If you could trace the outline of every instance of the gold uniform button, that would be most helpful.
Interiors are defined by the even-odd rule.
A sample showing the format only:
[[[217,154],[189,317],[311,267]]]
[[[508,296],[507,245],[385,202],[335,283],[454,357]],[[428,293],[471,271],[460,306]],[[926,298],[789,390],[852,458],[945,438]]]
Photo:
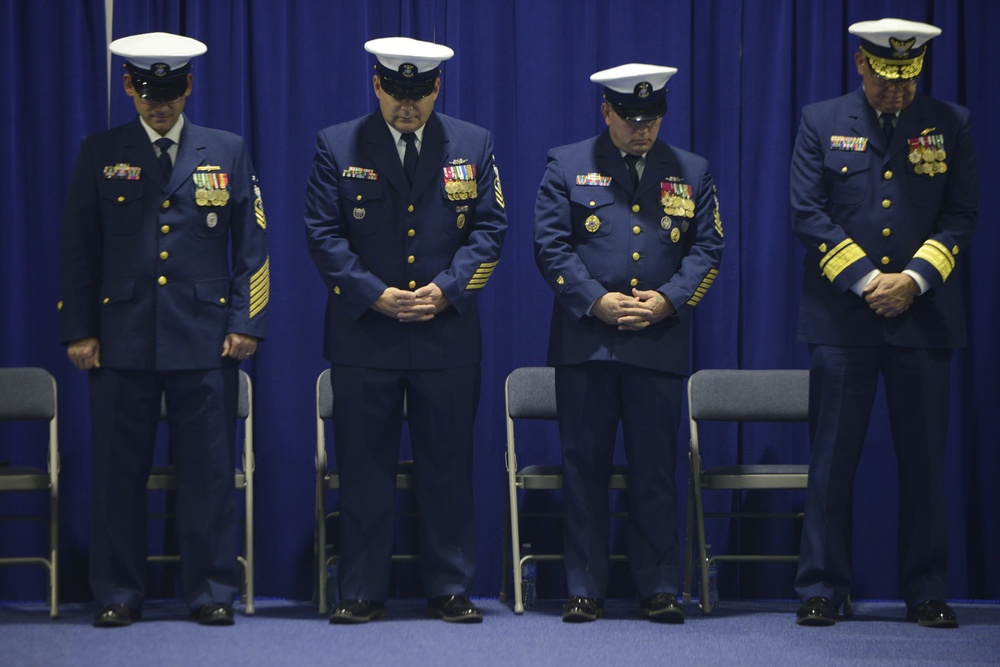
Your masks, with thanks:
[[[881,259],[882,266],[883,265],[888,265],[891,261],[889,257],[885,256],[884,255]]]
[[[333,293],[336,295],[340,295],[341,291],[338,285],[333,288]]]
[[[57,310],[60,311],[63,309],[64,303],[63,301],[59,301],[57,304]]]
[[[415,209],[413,205],[412,204],[407,207],[407,211],[412,213]]]
[[[596,204],[596,202],[592,200],[589,202],[589,206],[594,207]]]
[[[104,304],[105,304],[109,303],[110,299],[107,297],[105,297],[102,302]]]
[[[824,243],[819,246],[818,250],[823,253],[827,253],[827,244]]]
[[[412,228],[407,231],[407,235],[410,237],[414,237],[416,232],[415,233],[415,229],[412,229]]]
[[[846,165],[841,167],[841,173],[845,173],[845,175],[848,171],[848,167]]]
[[[637,261],[639,260],[641,256],[640,253],[636,252],[635,251],[632,255],[632,259],[635,261]]]
[[[556,284],[561,285],[565,283],[564,277],[561,275],[559,276],[558,276],[556,280]]]
[[[416,282],[417,281],[411,280],[408,284],[409,289],[415,289],[417,285]]]
[[[893,177],[893,172],[890,170],[886,170],[883,175],[885,180],[891,180]]]
[[[167,279],[163,276],[161,275],[158,279],[157,281],[160,286],[162,286],[166,284],[167,283]]]
[[[124,196],[119,196],[117,199],[118,204],[119,203],[123,203],[125,201],[125,197]]]
[[[630,280],[630,286],[635,287],[638,285],[638,279],[634,278]]]
[[[168,234],[170,231],[170,226],[165,224],[161,226],[160,230],[162,234]]]
[[[363,197],[361,196],[363,195],[359,194],[356,196],[356,200],[359,201],[361,201]]]
[[[412,264],[415,262],[415,256],[411,255],[407,257],[407,263]]]
[[[634,235],[639,235],[641,232],[641,228],[637,225],[635,226],[634,226],[632,230]]]
[[[165,260],[169,258],[169,254],[167,251],[163,251],[159,253],[159,257],[161,260]]]
[[[960,249],[956,244],[951,250],[952,254],[955,255],[959,254]]]
[[[632,205],[631,209],[633,213],[638,213],[640,210],[640,206],[637,204],[633,204],[633,207]]]
[[[169,209],[171,205],[171,203],[169,199],[164,201],[160,206],[164,209]]]
[[[891,229],[889,228],[884,228],[882,231],[882,235],[885,237],[889,237],[891,234]]]
[[[222,297],[220,297],[219,302],[221,304],[225,304],[226,302],[226,298]]]
[[[882,202],[882,208],[887,209],[891,207],[891,200],[889,199],[884,199]]]

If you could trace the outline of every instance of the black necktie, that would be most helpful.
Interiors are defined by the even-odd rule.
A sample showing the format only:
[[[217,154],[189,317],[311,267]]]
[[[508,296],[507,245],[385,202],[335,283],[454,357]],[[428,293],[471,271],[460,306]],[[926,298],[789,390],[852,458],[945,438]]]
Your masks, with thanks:
[[[639,177],[636,165],[641,156],[626,154],[624,157],[629,175],[632,182],[632,191],[634,192],[638,185],[639,181]]]
[[[883,112],[879,115],[882,125],[882,130],[886,140],[887,146],[891,141],[894,130],[895,115],[890,113]]]
[[[164,137],[155,141],[154,143],[160,150],[158,161],[163,171],[163,173],[167,181],[169,181],[172,171],[172,162],[168,150],[174,144],[173,140]]]
[[[409,183],[412,187],[417,165],[418,153],[415,144],[416,137],[414,133],[402,133],[402,139],[406,143],[403,161],[403,167]]]

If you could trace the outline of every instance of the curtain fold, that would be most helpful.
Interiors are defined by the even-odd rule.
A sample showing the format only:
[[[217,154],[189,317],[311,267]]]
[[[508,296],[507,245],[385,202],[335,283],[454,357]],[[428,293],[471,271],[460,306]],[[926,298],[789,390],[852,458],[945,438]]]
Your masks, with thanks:
[[[990,124],[1000,111],[991,47],[1000,6],[988,0],[848,0],[818,3],[789,0],[580,0],[545,3],[426,0],[335,2],[327,0],[131,0],[114,2],[113,37],[161,29],[204,40],[209,52],[194,63],[194,91],[185,111],[194,122],[245,136],[258,172],[268,224],[272,287],[268,336],[247,370],[255,377],[257,594],[307,600],[312,592],[314,383],[326,364],[321,355],[324,288],[306,251],[302,217],[305,186],[318,130],[373,111],[372,58],[362,50],[366,40],[396,34],[445,43],[457,53],[445,66],[437,110],[488,127],[493,134],[510,224],[502,260],[480,300],[484,326],[483,390],[477,429],[476,486],[479,568],[473,595],[497,595],[505,491],[503,380],[513,367],[544,364],[552,296],[533,263],[532,234],[534,201],[548,149],[600,133],[600,89],[588,79],[597,70],[632,61],[675,66],[660,138],[709,158],[718,191],[727,246],[719,278],[695,313],[694,367],[806,367],[807,355],[795,332],[804,251],[792,234],[788,201],[789,160],[802,106],[858,87],[848,24],[889,15],[935,23],[944,31],[931,45],[921,92],[971,107],[983,194],[980,223],[964,263],[972,346],[956,355],[948,461],[951,594],[957,598],[1000,598],[1000,535],[993,527],[1000,508],[997,397],[1000,393],[1000,361],[991,346],[1000,325],[1000,296],[991,270],[1000,241],[996,221],[1000,196],[989,184],[999,173],[1000,138]],[[66,601],[89,599],[86,572],[89,524],[89,422],[85,377],[70,366],[57,336],[57,240],[64,195],[80,138],[108,126],[104,2],[3,1],[0,50],[9,65],[0,112],[0,202],[0,305],[7,322],[0,330],[0,363],[7,366],[38,365],[53,371],[59,383],[62,451],[62,587]],[[877,402],[856,486],[855,598],[897,598],[895,570],[895,468],[884,403]],[[750,430],[718,428],[718,456],[752,461],[809,460],[805,428],[785,426]],[[792,566],[747,566],[739,577],[723,569],[723,596],[792,598]],[[741,546],[797,549],[798,531],[766,525],[737,527],[716,521],[709,539],[718,554]],[[0,588],[5,599],[40,598],[38,581],[12,568],[0,568]],[[111,125],[126,123],[136,112],[121,90],[121,58],[111,60]],[[801,499],[722,498],[716,510],[738,500],[773,510],[801,504]],[[549,430],[533,434],[537,448],[559,447]],[[8,427],[0,424],[0,459],[9,458]],[[686,489],[687,455],[681,446],[678,487]],[[23,537],[44,547],[44,535]]]

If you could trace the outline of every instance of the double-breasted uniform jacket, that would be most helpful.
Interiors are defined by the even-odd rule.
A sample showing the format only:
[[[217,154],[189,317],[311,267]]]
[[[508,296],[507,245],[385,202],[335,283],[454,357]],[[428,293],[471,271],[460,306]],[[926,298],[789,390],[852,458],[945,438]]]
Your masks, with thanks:
[[[860,88],[851,94],[805,107],[791,165],[791,197],[794,231],[807,249],[799,327],[800,339],[815,344],[949,348],[965,346],[966,336],[961,287],[957,267],[975,224],[978,208],[977,177],[966,108],[918,95],[900,112],[890,144],[886,143],[876,115]],[[849,288],[873,269],[893,273],[911,269],[927,280],[929,290],[916,298],[908,310],[894,318],[879,317]]]
[[[689,373],[690,314],[716,278],[723,249],[723,233],[715,188],[705,159],[657,140],[647,154],[643,175],[634,195],[623,158],[606,131],[595,138],[550,150],[535,209],[535,256],[542,275],[555,294],[547,361],[551,365],[574,364],[596,360],[610,360],[680,375]],[[592,304],[606,292],[632,293],[632,289],[660,291],[674,306],[678,314],[639,331],[622,332],[587,314]]]
[[[186,118],[170,182],[166,182],[149,138],[137,116],[134,122],[84,138],[71,180],[61,236],[61,339],[65,342],[94,336],[101,341],[101,366],[116,369],[163,371],[220,368],[223,341],[228,332],[263,338],[269,286],[269,267],[265,234],[266,223],[253,167],[242,138],[224,131],[199,127]]]
[[[370,115],[324,129],[318,134],[316,155],[307,188],[305,214],[309,250],[328,289],[324,346],[326,358],[336,365],[422,370],[479,364],[481,354],[480,325],[476,299],[497,265],[507,224],[502,189],[494,162],[492,135],[483,128],[434,112],[426,121],[414,184],[410,188],[389,129],[379,110]],[[410,291],[434,282],[453,305],[426,322],[403,323],[373,311],[370,307],[388,286]]]

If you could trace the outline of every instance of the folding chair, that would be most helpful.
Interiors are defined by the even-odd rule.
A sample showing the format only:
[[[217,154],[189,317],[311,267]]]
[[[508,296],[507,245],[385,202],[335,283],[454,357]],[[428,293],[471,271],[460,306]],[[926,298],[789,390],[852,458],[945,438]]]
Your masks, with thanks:
[[[528,465],[519,467],[515,441],[515,420],[523,419],[540,420],[555,420],[557,416],[555,388],[555,369],[551,367],[522,367],[512,371],[505,381],[506,429],[507,440],[506,459],[508,486],[508,501],[505,507],[505,523],[500,598],[502,602],[507,600],[509,574],[513,573],[514,613],[521,614],[524,610],[521,586],[521,567],[529,560],[563,560],[563,553],[535,553],[522,555],[520,544],[520,523],[522,518],[556,518],[562,513],[542,512],[523,512],[519,510],[518,491],[556,491],[562,489],[562,473],[560,465]],[[615,466],[609,485],[610,490],[627,490],[627,476],[623,466]],[[612,555],[612,559],[623,560],[624,555]],[[621,513],[612,513],[615,517],[625,516]],[[508,542],[511,554],[508,559]]]
[[[237,418],[243,420],[243,438],[242,467],[235,469],[235,487],[244,492],[244,554],[238,558],[243,571],[243,589],[241,593],[241,601],[245,606],[245,615],[253,615],[255,611],[254,600],[254,572],[253,491],[255,463],[253,448],[253,413],[252,384],[247,372],[239,370],[239,392],[237,412]],[[153,467],[147,486],[148,491],[175,491],[177,486],[177,474],[174,465],[158,465]],[[178,562],[180,557],[176,555],[148,555],[149,562]],[[165,398],[161,400],[160,420],[167,418]],[[156,518],[171,518],[168,516],[162,515]]]
[[[58,476],[59,470],[57,389],[54,377],[42,368],[1,368],[0,373],[0,421],[48,421],[48,444],[46,469],[28,466],[8,465],[0,466],[0,492],[17,492],[28,491],[47,492],[49,496],[49,516],[7,515],[4,520],[33,520],[47,523],[49,531],[48,557],[33,556],[0,558],[0,565],[38,564],[46,567],[49,576],[48,599],[51,618],[59,617],[58,598]],[[19,443],[14,451],[26,451],[36,443]]]
[[[332,419],[334,399],[329,369],[324,369],[317,378],[316,387],[316,485],[314,551],[316,567],[316,580],[315,585],[319,614],[328,614],[327,568],[340,557],[336,553],[327,554],[327,519],[339,519],[339,511],[328,512],[326,506],[326,491],[339,489],[340,476],[336,469],[330,467],[327,453],[326,438],[326,420]],[[397,469],[396,489],[415,490],[415,473],[412,461],[400,461]],[[415,561],[420,557],[416,554],[394,553],[391,559],[395,561]],[[397,516],[415,516],[415,513],[400,512]],[[404,398],[403,419],[407,417],[407,406]]]
[[[809,465],[756,464],[727,464],[705,469],[702,465],[702,444],[698,426],[705,421],[738,422],[808,422],[809,374],[807,370],[701,370],[691,376],[688,383],[688,399],[690,430],[690,476],[687,527],[684,602],[690,602],[693,570],[695,566],[693,531],[697,534],[698,560],[700,575],[700,605],[704,614],[711,614],[708,567],[715,561],[751,561],[796,562],[799,555],[749,554],[707,555],[704,519],[721,517],[766,519],[773,518],[795,519],[803,517],[801,512],[783,513],[755,513],[735,511],[724,513],[704,513],[703,492],[714,490],[740,491],[751,490],[804,490],[807,485]]]

